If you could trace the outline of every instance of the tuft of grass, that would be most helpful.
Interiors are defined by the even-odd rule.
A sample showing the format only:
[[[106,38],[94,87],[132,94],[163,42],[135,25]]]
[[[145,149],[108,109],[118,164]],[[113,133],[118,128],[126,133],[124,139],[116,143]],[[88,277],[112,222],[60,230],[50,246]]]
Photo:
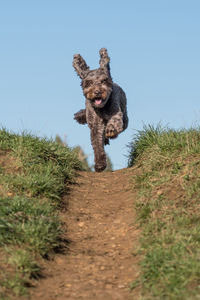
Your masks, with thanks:
[[[9,256],[8,263],[14,265],[17,271],[21,274],[23,273],[27,280],[32,277],[37,277],[37,273],[38,275],[40,271],[40,267],[39,266],[30,254],[26,249],[15,249],[14,252],[12,248],[10,248],[8,252],[10,254]]]
[[[138,161],[142,155],[150,149],[151,154],[153,154],[159,166],[163,159],[165,164],[167,158],[172,156],[172,155],[176,156],[180,151],[184,155],[199,153],[200,145],[200,128],[195,128],[176,130],[166,127],[162,127],[160,123],[157,126],[149,125],[148,126],[144,125],[144,128],[136,133],[133,138],[133,141],[129,145],[129,155],[128,166],[130,167],[134,165]]]
[[[62,196],[74,180],[77,171],[82,169],[82,165],[74,151],[68,147],[59,144],[47,139],[43,139],[24,133],[21,135],[14,134],[2,129],[0,132],[0,251],[1,255],[0,284],[0,295],[1,299],[9,298],[9,295],[23,295],[32,278],[37,278],[40,273],[40,262],[42,258],[46,258],[61,246],[61,240],[63,232],[61,221],[58,214]]]
[[[26,243],[26,247],[30,247],[32,251],[37,251],[41,256],[46,256],[51,250],[59,245],[59,237],[62,231],[61,228],[61,224],[58,217],[58,213],[55,211],[55,207],[50,203],[48,201],[29,198],[22,198],[18,197],[6,198],[0,198],[0,246],[9,245],[15,245],[22,246]]]
[[[152,126],[145,126],[143,130],[137,133],[129,147],[129,166],[135,165],[136,174],[133,178],[133,187],[137,193],[136,208],[139,226],[141,227],[141,231],[140,248],[137,254],[141,256],[140,267],[141,265],[141,273],[139,277],[136,281],[132,283],[132,289],[139,285],[141,288],[141,299],[186,299],[200,299],[200,204],[200,177],[199,173],[200,157],[200,128],[183,129],[176,131],[169,128],[162,128],[160,124],[156,127]]]

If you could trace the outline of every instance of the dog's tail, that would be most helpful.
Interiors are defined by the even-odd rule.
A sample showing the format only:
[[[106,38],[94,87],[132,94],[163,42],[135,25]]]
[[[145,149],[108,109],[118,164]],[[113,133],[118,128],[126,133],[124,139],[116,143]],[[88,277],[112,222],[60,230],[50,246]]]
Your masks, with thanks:
[[[87,123],[86,116],[86,109],[83,109],[74,114],[74,119],[80,124],[85,124]]]

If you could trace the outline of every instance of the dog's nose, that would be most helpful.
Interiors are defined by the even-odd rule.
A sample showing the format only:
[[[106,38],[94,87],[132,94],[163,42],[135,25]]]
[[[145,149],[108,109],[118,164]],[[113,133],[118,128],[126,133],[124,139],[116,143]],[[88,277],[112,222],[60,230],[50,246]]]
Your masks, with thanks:
[[[100,90],[99,89],[95,89],[94,93],[96,96],[100,95]]]

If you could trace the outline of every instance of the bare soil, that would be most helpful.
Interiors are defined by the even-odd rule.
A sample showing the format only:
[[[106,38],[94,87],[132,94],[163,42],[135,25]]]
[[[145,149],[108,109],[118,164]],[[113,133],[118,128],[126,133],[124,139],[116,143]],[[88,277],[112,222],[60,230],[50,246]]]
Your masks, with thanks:
[[[37,281],[35,287],[30,289],[30,299],[35,300],[40,299],[44,300],[67,299],[73,300],[77,299],[94,300],[122,300],[136,299],[136,295],[133,295],[130,290],[130,284],[136,277],[138,272],[137,259],[132,254],[133,250],[137,247],[138,231],[134,224],[134,196],[130,182],[132,172],[131,168],[117,171],[101,173],[81,172],[77,178],[77,182],[73,187],[69,196],[64,197],[64,199],[67,210],[62,212],[62,218],[66,227],[66,239],[70,240],[68,251],[64,254],[57,254],[53,260],[46,261],[43,272],[44,278]]]

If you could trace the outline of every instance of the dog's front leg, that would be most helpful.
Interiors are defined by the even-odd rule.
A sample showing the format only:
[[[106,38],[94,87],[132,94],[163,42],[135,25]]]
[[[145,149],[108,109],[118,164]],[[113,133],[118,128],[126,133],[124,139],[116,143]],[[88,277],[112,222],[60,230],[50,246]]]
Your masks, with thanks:
[[[105,124],[104,126],[103,122],[99,122],[93,126],[92,125],[91,132],[91,141],[94,151],[95,166],[95,170],[96,172],[100,172],[103,171],[106,167],[107,166],[106,161],[106,155],[104,150],[105,136]]]
[[[121,133],[124,129],[123,118],[123,114],[121,111],[119,112],[113,116],[111,118],[108,122],[106,127],[105,134],[106,138],[116,138],[120,132]]]

